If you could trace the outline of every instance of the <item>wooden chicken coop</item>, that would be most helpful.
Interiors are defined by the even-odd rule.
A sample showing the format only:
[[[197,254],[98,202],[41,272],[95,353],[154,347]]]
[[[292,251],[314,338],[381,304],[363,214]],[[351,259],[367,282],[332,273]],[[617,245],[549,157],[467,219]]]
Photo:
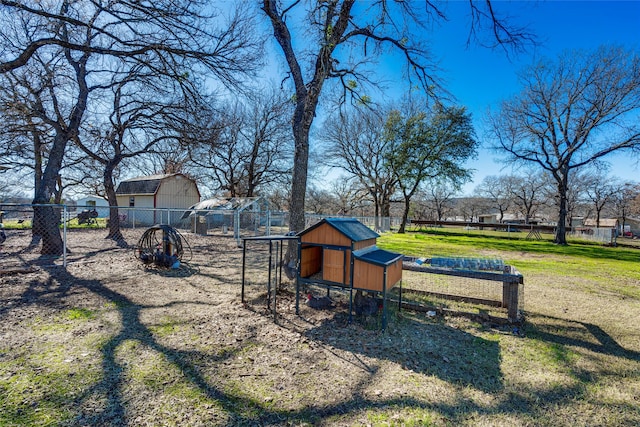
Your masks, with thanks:
[[[372,230],[353,218],[326,218],[299,233],[299,255],[298,284],[313,284],[349,289],[351,305],[353,300],[353,289],[381,293],[383,300],[383,328],[386,321],[386,294],[402,280],[402,263],[403,255],[381,249],[376,246],[376,241],[379,235]]]

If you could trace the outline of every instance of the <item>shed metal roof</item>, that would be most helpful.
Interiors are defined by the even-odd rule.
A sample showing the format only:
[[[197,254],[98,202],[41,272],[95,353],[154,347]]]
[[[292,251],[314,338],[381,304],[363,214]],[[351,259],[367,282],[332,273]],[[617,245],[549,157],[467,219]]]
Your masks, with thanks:
[[[163,180],[170,177],[183,174],[163,174],[159,175],[153,175],[133,178],[120,182],[116,191],[116,195],[125,195],[129,194],[140,195],[145,194],[152,195],[156,193],[162,181]]]
[[[324,219],[301,232],[297,235],[303,235],[312,230],[319,227],[323,224],[328,224],[350,239],[355,242],[378,238],[380,234],[378,234],[354,218],[324,218]]]

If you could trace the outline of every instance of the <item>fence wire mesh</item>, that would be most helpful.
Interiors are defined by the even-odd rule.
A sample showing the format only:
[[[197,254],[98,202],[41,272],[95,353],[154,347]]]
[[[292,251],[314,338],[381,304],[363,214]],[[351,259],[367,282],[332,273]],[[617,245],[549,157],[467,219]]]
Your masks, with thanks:
[[[405,271],[403,271],[403,299],[431,307],[450,311],[492,316],[496,318],[506,318],[511,321],[521,318],[524,312],[524,281],[517,282],[518,271],[496,259],[448,258],[444,257],[428,259],[425,265],[420,260],[405,256]]]
[[[615,246],[617,242],[617,238],[618,234],[616,228],[583,228],[576,231],[571,232],[570,236],[576,239],[586,240],[601,243],[607,245]]]

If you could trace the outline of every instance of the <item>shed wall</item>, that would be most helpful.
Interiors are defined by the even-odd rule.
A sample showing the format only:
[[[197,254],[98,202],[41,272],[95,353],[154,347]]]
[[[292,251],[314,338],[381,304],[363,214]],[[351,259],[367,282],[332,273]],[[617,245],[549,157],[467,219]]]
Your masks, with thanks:
[[[180,175],[176,175],[169,178],[163,179],[156,194],[156,208],[187,208],[199,202],[200,196],[196,184],[192,181]]]
[[[126,195],[117,195],[117,201],[119,208],[119,213],[124,219],[125,223],[136,225],[152,225],[156,223],[155,215],[153,211],[154,203],[154,195]],[[134,204],[135,208],[130,208],[129,205],[130,197],[134,197]]]
[[[154,195],[131,195],[127,194],[125,195],[118,195],[117,198],[118,206],[123,208],[129,207],[129,203],[130,197],[134,197],[135,203],[135,207],[144,208],[154,208]]]

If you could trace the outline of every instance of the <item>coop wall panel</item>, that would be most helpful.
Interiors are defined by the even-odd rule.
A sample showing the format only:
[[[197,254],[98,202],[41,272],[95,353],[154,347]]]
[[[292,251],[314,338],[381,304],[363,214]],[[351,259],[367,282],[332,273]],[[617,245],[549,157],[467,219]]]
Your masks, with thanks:
[[[384,269],[385,267],[369,263],[365,261],[355,259],[354,264],[353,287],[359,289],[381,292],[383,291],[384,275]],[[402,278],[402,261],[400,260],[387,267],[387,281],[386,285],[387,291],[394,287]]]
[[[383,278],[384,268],[380,266],[375,265],[358,260],[354,260],[353,288],[362,289],[381,292],[383,289]]]
[[[387,290],[398,284],[402,280],[403,266],[401,259],[387,267]]]

